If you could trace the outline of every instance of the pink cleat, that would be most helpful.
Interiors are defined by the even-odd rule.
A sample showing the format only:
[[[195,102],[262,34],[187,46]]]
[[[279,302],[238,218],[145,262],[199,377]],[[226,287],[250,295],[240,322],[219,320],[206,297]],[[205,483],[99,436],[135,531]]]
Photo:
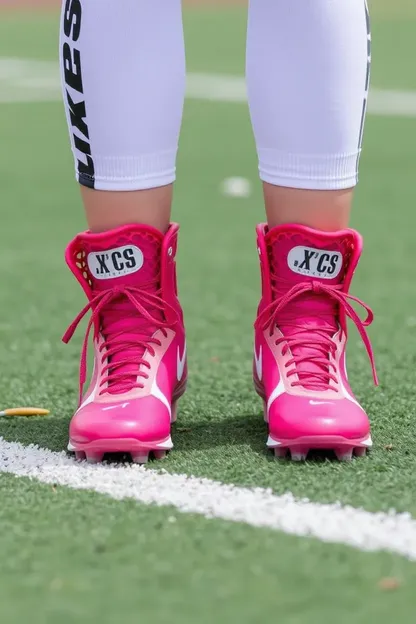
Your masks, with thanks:
[[[294,461],[305,460],[310,449],[332,449],[340,461],[350,460],[354,451],[360,457],[372,444],[369,421],[365,412],[353,395],[348,382],[345,361],[347,334],[347,316],[354,321],[364,343],[372,365],[374,380],[377,384],[372,348],[365,329],[373,320],[373,312],[364,304],[347,293],[362,250],[362,239],[358,233],[349,229],[329,234],[298,225],[285,225],[276,227],[269,231],[266,225],[259,225],[257,230],[262,282],[262,297],[255,326],[254,383],[257,392],[264,400],[265,419],[269,426],[268,448],[274,449],[276,457],[284,457],[289,450]],[[351,304],[351,300],[365,307],[367,314],[365,321],[361,321]]]
[[[172,447],[171,424],[176,418],[177,401],[185,390],[187,377],[186,346],[182,311],[177,297],[175,258],[177,243],[178,226],[172,223],[165,237],[154,228],[142,225],[128,225],[102,234],[81,233],[68,245],[65,260],[87,295],[88,303],[67,330],[63,340],[68,343],[82,318],[92,311],[82,349],[80,369],[80,404],[70,424],[70,438],[68,450],[74,451],[78,459],[86,458],[91,463],[101,462],[105,453],[130,453],[134,462],[145,463],[151,451],[160,460]],[[91,329],[94,333],[94,367],[90,386],[84,395],[83,388],[86,378],[88,341]]]

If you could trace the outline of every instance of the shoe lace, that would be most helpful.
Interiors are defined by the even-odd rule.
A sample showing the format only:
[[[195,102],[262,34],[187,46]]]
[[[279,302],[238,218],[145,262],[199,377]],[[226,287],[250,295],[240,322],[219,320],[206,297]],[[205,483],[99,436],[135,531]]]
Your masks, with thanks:
[[[69,326],[62,339],[64,343],[68,343],[73,336],[78,326],[87,313],[91,310],[91,316],[87,326],[81,352],[80,362],[79,385],[80,401],[82,400],[83,390],[87,376],[87,362],[88,348],[91,331],[94,326],[94,340],[98,339],[98,334],[102,334],[104,338],[99,350],[102,355],[102,364],[107,358],[107,364],[102,370],[101,389],[99,394],[110,393],[119,394],[137,387],[144,387],[144,384],[139,382],[139,376],[147,380],[148,376],[143,367],[150,369],[150,364],[142,357],[147,349],[152,357],[156,354],[153,346],[161,346],[161,342],[152,335],[160,328],[166,337],[166,330],[176,325],[178,321],[178,314],[175,308],[162,299],[159,291],[154,290],[156,279],[140,288],[126,286],[116,287],[93,293],[91,298]],[[136,327],[127,331],[117,328],[117,320],[103,325],[103,314],[111,304],[123,302],[132,304],[128,311],[129,319],[136,321]],[[171,322],[167,322],[163,313],[167,309],[172,312],[175,319]],[[126,353],[126,356],[114,361],[114,356],[119,353]],[[126,366],[132,365],[138,370],[133,375],[131,369],[126,370]],[[137,325],[137,315],[141,318],[142,324]],[[145,330],[143,321],[149,322]],[[149,312],[150,308],[154,313]]]
[[[338,346],[333,339],[334,333],[333,320],[341,306],[347,317],[351,319],[356,326],[364,344],[370,361],[375,385],[378,385],[374,356],[370,340],[365,328],[372,323],[374,316],[372,310],[361,300],[341,290],[343,285],[328,285],[315,281],[298,283],[284,294],[279,293],[276,285],[271,285],[276,297],[259,315],[254,326],[263,331],[269,328],[271,337],[275,326],[282,325],[282,313],[284,309],[284,326],[291,329],[290,334],[277,339],[275,345],[284,344],[282,351],[283,356],[290,350],[294,356],[284,364],[289,370],[287,377],[298,375],[298,380],[291,382],[292,387],[302,386],[312,390],[324,391],[330,389],[338,392],[336,371],[336,366],[333,360]],[[312,323],[299,322],[299,314],[294,310],[285,309],[290,303],[306,294],[310,294],[328,297],[332,304],[331,309],[323,313],[319,312],[319,320],[329,320],[328,326],[317,326]],[[354,302],[363,307],[368,315],[362,320],[349,302]],[[305,364],[313,365],[313,370],[305,368]],[[302,372],[298,372],[298,366],[303,363]]]

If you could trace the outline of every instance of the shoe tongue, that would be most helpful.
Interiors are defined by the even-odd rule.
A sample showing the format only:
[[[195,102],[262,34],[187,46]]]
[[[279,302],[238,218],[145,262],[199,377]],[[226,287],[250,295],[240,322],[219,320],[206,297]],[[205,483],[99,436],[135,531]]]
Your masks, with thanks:
[[[89,274],[94,291],[108,290],[119,285],[139,288],[149,282],[154,281],[160,272],[160,262],[163,234],[149,226],[131,226],[127,231],[125,227],[100,234],[85,234],[84,247]]]
[[[280,227],[270,230],[266,236],[266,242],[269,250],[272,272],[278,279],[287,282],[287,291],[297,283],[314,281],[336,286],[341,283],[345,274],[346,265],[345,252],[346,235],[342,233],[336,236],[322,232],[306,233],[300,227],[290,233],[285,229],[282,235]]]
[[[157,294],[160,287],[157,279],[160,274],[160,268],[163,234],[150,226],[132,225],[100,234],[85,234],[83,243],[90,280],[94,294],[121,286],[126,286],[143,290],[147,293]],[[116,394],[124,392],[142,378],[138,377],[139,370],[139,362],[145,351],[143,343],[157,331],[157,326],[141,315],[130,300],[124,295],[114,297],[102,310],[100,314],[102,334],[111,347],[118,343],[123,343],[127,346],[109,357],[112,364],[121,363],[113,369],[114,374],[123,376],[109,382],[109,393]],[[137,293],[133,292],[135,297],[156,320],[163,321],[163,312],[158,308],[151,305]]]
[[[344,278],[347,266],[347,250],[349,233],[329,234],[322,232],[315,232],[301,226],[284,226],[271,229],[266,236],[272,279],[277,288],[277,294],[279,298],[285,294],[296,284],[314,281],[333,286],[341,284]],[[318,379],[308,376],[309,372],[323,373],[328,368],[315,362],[316,357],[325,356],[325,350],[319,347],[319,337],[332,335],[338,330],[336,307],[333,301],[326,295],[308,292],[300,296],[286,306],[277,319],[279,328],[285,336],[295,336],[300,338],[305,344],[292,348],[293,355],[313,359],[300,362],[297,366],[299,380],[304,382],[305,387],[314,390],[325,389],[325,384]]]

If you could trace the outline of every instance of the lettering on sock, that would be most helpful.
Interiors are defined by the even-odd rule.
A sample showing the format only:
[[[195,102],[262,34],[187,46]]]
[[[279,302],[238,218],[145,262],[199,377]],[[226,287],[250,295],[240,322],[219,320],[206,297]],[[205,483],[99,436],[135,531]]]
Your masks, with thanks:
[[[73,143],[76,153],[79,183],[90,188],[94,188],[95,178],[95,170],[91,150],[87,120],[86,106],[83,87],[81,57],[80,50],[74,45],[79,39],[81,33],[82,15],[82,6],[80,0],[66,0],[63,17],[63,30],[66,40],[63,44],[62,51],[63,74],[66,86],[66,96],[70,122],[72,126],[73,138]]]

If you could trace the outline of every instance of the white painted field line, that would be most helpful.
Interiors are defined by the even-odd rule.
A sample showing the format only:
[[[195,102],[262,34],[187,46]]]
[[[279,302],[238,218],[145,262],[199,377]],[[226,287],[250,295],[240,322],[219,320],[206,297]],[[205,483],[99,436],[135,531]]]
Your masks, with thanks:
[[[57,63],[46,61],[35,61],[26,59],[6,58],[0,58],[0,103],[32,102],[37,101],[41,102],[58,101],[62,99],[60,87],[59,69]]]
[[[0,103],[43,101],[60,101],[61,97],[58,67],[57,63],[46,61],[35,61],[26,59],[0,58]],[[187,81],[187,98],[218,102],[245,103],[247,98],[244,78],[238,76],[201,73],[189,73]],[[368,111],[370,114],[390,116],[416,117],[416,91],[383,90],[373,88],[370,94]]]
[[[76,462],[62,453],[53,452],[32,446],[26,447],[18,443],[10,443],[0,438],[0,472],[31,478],[43,483],[60,485],[79,490],[91,490],[116,499],[133,499],[142,503],[160,506],[172,506],[182,513],[195,513],[205,517],[243,523],[256,527],[263,527],[294,535],[314,537],[324,542],[344,544],[365,551],[375,551],[386,550],[416,561],[416,521],[408,514],[397,514],[373,513],[336,504],[320,504],[296,499],[290,494],[275,496],[270,490],[242,488],[213,481],[152,470],[135,465],[90,465]]]

